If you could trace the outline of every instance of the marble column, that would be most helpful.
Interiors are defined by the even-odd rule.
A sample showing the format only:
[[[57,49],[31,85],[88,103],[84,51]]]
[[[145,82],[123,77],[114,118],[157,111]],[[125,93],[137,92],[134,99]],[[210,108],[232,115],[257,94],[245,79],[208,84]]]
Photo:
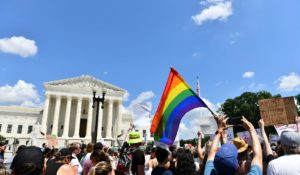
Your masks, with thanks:
[[[117,111],[116,118],[117,116],[116,122],[115,137],[116,139],[117,135],[121,134],[121,126],[120,128],[122,121],[121,111],[122,109],[122,103],[119,99],[116,104],[117,104]]]
[[[72,98],[73,97],[69,96],[67,98],[67,103],[65,117],[64,124],[63,133],[62,137],[66,138],[69,137],[69,128],[70,118],[71,110]]]
[[[98,121],[97,136],[97,140],[100,138],[102,138],[102,129],[103,115],[103,109],[101,107],[102,104],[99,104],[99,110],[98,108],[99,112],[98,117]]]
[[[61,96],[57,95],[59,96],[56,96],[56,101],[54,115],[53,123],[52,128],[52,134],[56,134],[57,136],[58,130],[58,124],[60,111],[61,101]]]
[[[89,103],[88,112],[87,125],[86,134],[85,138],[90,139],[91,139],[92,128],[92,124],[93,110],[92,105],[93,107],[93,99],[91,98],[89,98]]]
[[[45,132],[46,135],[47,127],[47,122],[49,110],[50,100],[50,95],[46,94],[46,98],[43,112],[41,127],[42,127],[42,131]]]
[[[112,127],[112,120],[113,106],[113,102],[112,100],[108,100],[108,113],[107,118],[106,133],[106,138],[112,138],[112,133],[111,135]]]
[[[79,129],[81,116],[82,102],[82,97],[78,97],[77,109],[75,123],[75,127],[74,136],[75,138],[79,138]]]

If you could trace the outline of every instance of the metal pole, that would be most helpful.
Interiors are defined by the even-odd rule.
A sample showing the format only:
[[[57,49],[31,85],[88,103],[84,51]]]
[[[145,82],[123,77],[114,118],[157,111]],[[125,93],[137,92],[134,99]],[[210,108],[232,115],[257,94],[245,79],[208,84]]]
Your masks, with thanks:
[[[95,126],[94,137],[92,142],[95,143],[97,142],[97,136],[98,128],[98,124],[99,110],[99,102],[97,99],[96,104],[96,119],[95,123],[96,121]]]
[[[92,138],[92,143],[96,143],[97,142],[98,126],[99,110],[99,105],[101,101],[102,105],[101,107],[103,110],[104,106],[105,94],[105,92],[102,92],[102,98],[99,97],[101,96],[96,97],[96,93],[94,90],[93,95],[93,106],[91,107],[95,108],[94,104],[95,104],[96,101],[96,119],[95,123],[96,121],[95,125],[94,134]],[[101,128],[102,130],[102,125]]]

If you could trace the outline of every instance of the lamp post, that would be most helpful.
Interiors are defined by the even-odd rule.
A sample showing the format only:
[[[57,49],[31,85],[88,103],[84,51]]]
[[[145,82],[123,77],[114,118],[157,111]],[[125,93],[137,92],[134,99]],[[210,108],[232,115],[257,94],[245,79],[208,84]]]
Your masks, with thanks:
[[[93,135],[94,137],[92,139],[92,143],[96,143],[97,141],[98,123],[99,111],[99,106],[100,102],[102,103],[101,107],[102,109],[104,108],[105,92],[102,92],[102,99],[100,96],[96,97],[96,93],[97,92],[93,91],[93,104],[92,108],[95,108],[95,102],[96,104],[96,117],[94,135]],[[101,128],[102,130],[102,125]]]

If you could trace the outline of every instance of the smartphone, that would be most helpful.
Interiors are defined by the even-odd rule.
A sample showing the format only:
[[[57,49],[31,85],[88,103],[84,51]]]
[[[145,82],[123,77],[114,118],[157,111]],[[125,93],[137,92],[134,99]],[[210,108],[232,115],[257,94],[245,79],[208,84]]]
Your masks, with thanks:
[[[243,124],[241,120],[243,118],[241,117],[231,117],[233,118],[229,118],[227,122],[229,125],[242,125]]]

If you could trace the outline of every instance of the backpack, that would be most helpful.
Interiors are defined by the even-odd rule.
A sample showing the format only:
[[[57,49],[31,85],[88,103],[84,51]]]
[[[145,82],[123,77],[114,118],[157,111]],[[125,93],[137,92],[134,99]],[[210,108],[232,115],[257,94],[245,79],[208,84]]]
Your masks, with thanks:
[[[126,175],[130,173],[130,167],[131,161],[126,153],[122,155],[121,155],[118,161],[115,173],[117,175]]]

